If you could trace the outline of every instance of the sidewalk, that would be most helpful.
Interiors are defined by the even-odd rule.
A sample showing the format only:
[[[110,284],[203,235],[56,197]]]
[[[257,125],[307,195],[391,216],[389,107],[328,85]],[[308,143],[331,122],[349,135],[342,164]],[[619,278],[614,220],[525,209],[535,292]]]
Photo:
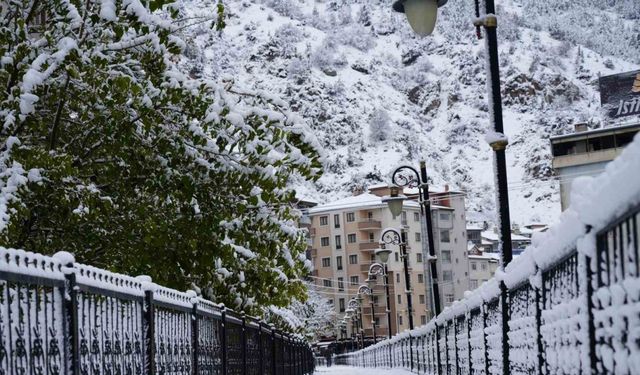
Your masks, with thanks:
[[[403,369],[393,369],[391,370],[387,369],[365,368],[346,366],[334,366],[330,367],[320,367],[316,368],[315,375],[413,375],[413,373]]]

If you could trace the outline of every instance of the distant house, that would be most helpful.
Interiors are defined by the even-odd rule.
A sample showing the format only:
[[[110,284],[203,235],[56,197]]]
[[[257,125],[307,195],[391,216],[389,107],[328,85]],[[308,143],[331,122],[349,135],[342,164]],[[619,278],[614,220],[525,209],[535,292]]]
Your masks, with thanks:
[[[497,253],[483,252],[479,246],[469,241],[468,248],[469,272],[470,285],[469,283],[469,289],[472,290],[488,280],[493,276],[499,265],[499,256]]]
[[[500,235],[492,231],[484,231],[480,233],[482,242],[480,246],[483,252],[488,253],[498,253],[499,249]],[[531,238],[518,234],[512,233],[511,238],[513,255],[519,255],[525,248],[531,244]]]

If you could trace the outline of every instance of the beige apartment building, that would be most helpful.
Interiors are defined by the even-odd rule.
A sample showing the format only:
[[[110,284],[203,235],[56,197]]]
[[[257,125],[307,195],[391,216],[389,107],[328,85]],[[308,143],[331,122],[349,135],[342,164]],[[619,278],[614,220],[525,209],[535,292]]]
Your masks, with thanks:
[[[379,246],[381,234],[386,227],[405,230],[408,245],[410,275],[415,327],[426,323],[431,317],[431,293],[429,285],[429,275],[426,261],[428,252],[426,236],[418,202],[410,199],[404,202],[402,214],[394,219],[382,197],[389,194],[389,188],[385,185],[373,186],[367,191],[341,200],[308,208],[309,230],[311,248],[308,255],[314,264],[314,270],[311,277],[322,293],[334,305],[339,317],[344,315],[349,300],[356,296],[358,287],[366,282],[370,265],[375,261],[375,251]],[[468,287],[468,266],[466,262],[466,239],[464,213],[464,196],[457,193],[454,199],[443,203],[454,206],[432,205],[432,216],[434,220],[434,237],[439,264],[443,255],[447,259],[443,269],[439,266],[443,300],[445,306],[461,296]],[[391,333],[394,334],[409,328],[407,309],[406,290],[403,265],[398,246],[391,245],[392,254],[388,262],[391,303]],[[389,328],[387,324],[385,291],[380,279],[373,292],[376,332],[379,338],[387,336]],[[366,337],[373,337],[370,301],[366,296],[363,301],[364,328]],[[456,283],[465,283],[463,288],[455,288]]]

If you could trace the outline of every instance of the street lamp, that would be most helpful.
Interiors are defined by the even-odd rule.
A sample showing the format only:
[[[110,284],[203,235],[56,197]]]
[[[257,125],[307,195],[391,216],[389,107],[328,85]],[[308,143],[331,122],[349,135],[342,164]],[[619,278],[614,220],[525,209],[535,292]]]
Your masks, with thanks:
[[[494,133],[490,138],[489,143],[494,152],[496,176],[496,200],[499,207],[497,219],[500,228],[501,268],[505,269],[512,259],[512,249],[510,225],[510,220],[505,150],[508,144],[508,140],[504,135],[502,112],[502,104],[500,82],[497,34],[497,20],[494,0],[485,0],[485,15],[479,18],[479,0],[475,0],[477,20],[473,23],[476,27],[483,26],[485,30],[488,61],[488,82],[491,89],[489,101],[492,105],[490,112],[491,119],[494,126]],[[394,5],[394,10],[407,13],[410,23],[418,21],[418,11],[406,5],[410,2],[420,1],[425,2],[434,0],[398,0]],[[501,293],[502,319],[508,319],[509,307],[506,286],[503,281],[500,285]],[[502,341],[503,349],[503,368],[508,368],[509,362],[508,353],[508,325],[504,325]],[[433,22],[432,18],[423,14],[421,22],[428,26]],[[423,32],[428,28],[417,28],[411,25],[419,35],[427,35]],[[445,0],[441,5],[439,0],[438,6],[445,5]],[[409,11],[414,14],[409,16]]]
[[[426,36],[432,33],[435,26],[437,15],[437,8],[446,4],[448,0],[396,0],[393,5],[393,9],[398,12],[405,13],[409,23],[413,30],[420,36]]]
[[[435,248],[433,236],[433,227],[427,174],[425,161],[420,161],[420,172],[410,166],[399,166],[391,175],[392,184],[397,187],[418,189],[419,193],[419,202],[421,209],[421,216],[425,218],[429,251],[429,261],[433,309],[436,316],[441,312],[441,307],[436,259]],[[399,191],[391,189],[391,197]]]
[[[389,209],[392,214],[394,219],[402,213],[403,202],[408,198],[405,195],[399,194],[399,188],[396,186],[391,186],[390,191],[390,195],[382,197],[382,202],[387,204]]]
[[[363,348],[364,344],[362,334],[362,319],[360,309],[361,305],[357,298],[358,297],[354,298],[353,298],[348,301],[348,308],[352,311],[354,312],[356,332],[356,340],[358,335],[358,331],[360,332],[361,340],[361,348]]]
[[[385,289],[386,299],[386,308],[388,331],[388,336],[389,340],[392,337],[391,324],[390,295],[389,288],[388,271],[387,269],[388,253],[385,259],[380,259],[384,264],[374,263],[370,266],[368,274],[370,280],[372,276],[376,277],[379,276],[383,276],[383,280]],[[378,255],[378,251],[376,251],[376,255]]]
[[[375,323],[375,318],[374,303],[373,292],[372,288],[368,285],[361,285],[358,290],[358,295],[368,295],[370,300],[372,325],[374,344],[377,342],[377,339]],[[371,280],[372,279],[367,279],[368,284]]]
[[[407,249],[406,234],[403,230],[399,231],[393,228],[386,228],[381,235],[381,243],[387,244],[398,245],[400,249],[401,256],[403,260],[404,272],[406,289],[405,291],[407,300],[409,327],[410,331],[414,329],[413,318],[412,299],[410,277],[408,267],[408,254]]]

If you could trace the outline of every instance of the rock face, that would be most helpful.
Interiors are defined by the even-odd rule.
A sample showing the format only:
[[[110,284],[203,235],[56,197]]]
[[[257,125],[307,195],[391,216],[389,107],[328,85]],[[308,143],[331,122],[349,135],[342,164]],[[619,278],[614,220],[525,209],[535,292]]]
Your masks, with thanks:
[[[212,33],[205,25],[188,29],[185,36],[191,57],[183,62],[197,74],[217,79],[230,75],[237,83],[267,92],[288,102],[292,111],[307,119],[326,151],[326,173],[316,185],[298,185],[300,195],[322,202],[350,194],[351,189],[387,180],[392,169],[400,163],[417,164],[420,159],[426,159],[432,183],[467,192],[470,219],[492,219],[494,213],[492,153],[483,138],[490,126],[486,82],[484,40],[477,40],[472,22],[474,15],[472,1],[451,0],[440,11],[434,36],[419,39],[411,31],[402,15],[392,13],[388,2],[351,0],[317,2],[308,0],[226,0],[227,28],[220,34]],[[532,0],[502,0],[498,9],[500,54],[505,130],[511,144],[507,150],[512,216],[515,222],[552,221],[560,213],[557,181],[552,172],[548,138],[570,130],[575,121],[588,121],[594,126],[602,126],[596,84],[598,76],[637,68],[640,57],[640,46],[630,45],[639,53],[630,55],[626,49],[613,49],[607,38],[591,38],[587,47],[581,35],[563,32],[561,16],[548,17],[548,10]],[[558,0],[552,6],[589,14],[601,11],[589,0]],[[611,0],[607,14],[624,22],[634,19],[635,13],[620,0]],[[371,117],[383,109],[389,119],[385,137],[371,135]],[[181,3],[187,13],[197,17],[214,3],[209,0],[192,0]],[[575,26],[586,33],[599,28],[599,24]]]

